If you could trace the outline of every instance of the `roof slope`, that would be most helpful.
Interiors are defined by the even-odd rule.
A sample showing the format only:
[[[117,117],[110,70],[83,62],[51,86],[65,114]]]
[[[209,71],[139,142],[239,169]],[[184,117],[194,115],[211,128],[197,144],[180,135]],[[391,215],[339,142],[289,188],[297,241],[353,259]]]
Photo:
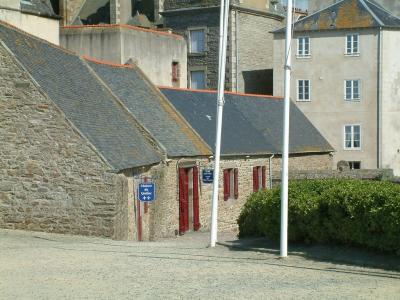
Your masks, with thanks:
[[[21,0],[21,10],[24,12],[32,13],[33,14],[48,17],[56,18],[57,16],[54,12],[54,11],[50,2],[50,0],[30,0],[30,4],[29,2],[22,2]]]
[[[111,89],[113,92],[124,104],[140,123],[151,133],[153,137],[165,147],[168,156],[187,156],[210,155],[211,151],[205,143],[196,135],[188,123],[183,119],[163,96],[142,74],[136,67],[132,68],[123,68],[113,67],[89,61],[90,66]]]
[[[23,33],[0,22],[0,38],[49,97],[63,112],[67,118],[90,142],[115,170],[119,170],[156,163],[161,160],[161,156],[147,139],[142,134],[139,127],[131,114],[117,104],[114,98],[80,58],[46,42]]]
[[[249,155],[273,153],[281,153],[282,145],[282,130],[283,102],[276,98],[234,94],[226,93],[223,120],[221,151],[223,155]],[[196,91],[161,88],[161,90],[173,104],[210,146],[214,148],[215,140],[216,108],[216,93],[207,91]],[[329,152],[334,150],[325,139],[304,115],[295,105],[291,105],[290,153]]]
[[[390,13],[381,6],[370,0],[343,0],[301,19],[294,24],[294,31],[301,31],[328,30],[359,28],[386,27],[400,27],[400,19]],[[276,33],[281,33],[285,31],[285,27],[274,32]]]

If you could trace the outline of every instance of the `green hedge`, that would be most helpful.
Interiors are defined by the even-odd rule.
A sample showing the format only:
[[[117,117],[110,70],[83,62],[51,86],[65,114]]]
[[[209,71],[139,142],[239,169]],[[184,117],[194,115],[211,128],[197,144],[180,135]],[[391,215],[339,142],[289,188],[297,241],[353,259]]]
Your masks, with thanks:
[[[352,245],[400,254],[400,185],[387,182],[334,179],[323,180],[294,181],[289,184],[289,241],[296,242]],[[239,237],[254,236],[266,236],[273,240],[279,241],[280,231],[280,188],[273,189],[252,194],[246,203],[238,219],[239,229]]]

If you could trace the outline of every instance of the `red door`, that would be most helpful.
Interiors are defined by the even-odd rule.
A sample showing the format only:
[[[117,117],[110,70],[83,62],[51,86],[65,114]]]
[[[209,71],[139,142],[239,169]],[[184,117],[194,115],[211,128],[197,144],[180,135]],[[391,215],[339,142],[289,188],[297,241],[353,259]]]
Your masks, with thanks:
[[[179,233],[182,234],[189,230],[189,199],[188,174],[187,169],[181,168],[179,170],[179,201],[180,199],[179,206]]]
[[[198,186],[199,174],[197,166],[192,168],[180,168],[179,171],[179,233],[182,234],[190,230],[190,226],[189,222],[193,222],[193,227],[194,231],[200,230],[199,205],[199,190]],[[192,172],[193,184],[193,192],[192,197],[189,197],[189,173]],[[192,206],[193,210],[193,220],[190,220],[189,215],[189,207]]]

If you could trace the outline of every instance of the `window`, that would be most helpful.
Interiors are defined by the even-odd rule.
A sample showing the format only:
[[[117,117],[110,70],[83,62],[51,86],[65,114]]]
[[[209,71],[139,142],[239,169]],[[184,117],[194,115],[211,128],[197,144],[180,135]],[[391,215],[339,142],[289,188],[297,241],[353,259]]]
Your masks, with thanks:
[[[173,84],[175,82],[179,82],[180,74],[180,69],[179,62],[174,61],[173,63],[172,61],[172,80]]]
[[[349,166],[351,170],[361,169],[361,162],[359,161],[349,161],[348,164],[349,162]]]
[[[357,150],[361,149],[361,126],[359,125],[346,125],[344,131],[344,148],[347,150]]]
[[[253,167],[253,192],[257,192],[258,191],[266,188],[266,167],[264,166],[255,166],[257,167]]]
[[[297,56],[300,57],[306,57],[310,56],[310,38],[308,37],[299,37],[298,39],[298,43]]]
[[[238,169],[236,168],[232,168],[230,169],[225,169],[223,173],[224,179],[224,201],[226,201],[230,199],[237,199],[238,197]]]
[[[191,71],[190,74],[190,88],[195,89],[204,89],[206,88],[205,77],[205,71],[203,70],[200,70],[196,71]]]
[[[297,100],[300,101],[310,101],[310,80],[298,80],[298,95]]]
[[[346,36],[346,54],[349,55],[359,54],[359,35],[357,34],[350,34]]]
[[[205,29],[191,29],[193,30],[189,30],[189,52],[192,53],[201,53],[205,52]]]
[[[355,100],[360,100],[360,80],[345,80],[345,100],[350,100],[348,101]]]

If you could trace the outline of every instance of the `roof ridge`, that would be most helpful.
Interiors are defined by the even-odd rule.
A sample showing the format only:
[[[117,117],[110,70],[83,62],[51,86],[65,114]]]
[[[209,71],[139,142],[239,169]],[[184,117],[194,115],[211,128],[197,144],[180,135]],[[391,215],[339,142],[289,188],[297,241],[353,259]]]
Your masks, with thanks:
[[[87,55],[83,55],[82,58],[88,61],[98,64],[110,66],[110,67],[123,68],[133,69],[134,67],[133,65],[127,64],[119,64],[111,62],[112,61],[101,60],[91,57]]]
[[[388,14],[397,19],[400,20],[400,17],[399,17],[395,15],[384,7],[373,1],[367,0],[363,0],[366,2],[387,13]]]
[[[172,37],[180,39],[184,39],[184,37],[180,35],[163,31],[156,30],[152,29],[149,29],[131,25],[125,24],[95,24],[91,25],[75,25],[61,26],[61,29],[69,29],[90,28],[111,28],[116,27],[123,28],[140,31],[148,32]]]
[[[226,91],[223,93],[233,95],[244,96],[260,98],[268,98],[274,100],[281,100],[284,98],[281,96],[276,96],[265,94],[252,94],[237,92],[230,91]],[[183,88],[179,88],[167,86],[163,86],[159,85],[158,88],[161,89],[177,90],[193,92],[202,93],[217,93],[217,90],[203,89],[205,90],[195,89]]]
[[[47,44],[52,47],[56,48],[63,51],[68,54],[76,56],[78,56],[76,53],[61,46],[53,43],[49,41],[34,35],[23,30],[9,23],[2,20],[0,20],[0,25],[3,25],[8,28],[12,30],[14,30],[28,37],[39,41]]]
[[[381,20],[381,19],[376,16],[376,15],[371,9],[364,1],[365,0],[358,0],[372,16],[379,24],[380,26],[384,26],[384,24]]]

